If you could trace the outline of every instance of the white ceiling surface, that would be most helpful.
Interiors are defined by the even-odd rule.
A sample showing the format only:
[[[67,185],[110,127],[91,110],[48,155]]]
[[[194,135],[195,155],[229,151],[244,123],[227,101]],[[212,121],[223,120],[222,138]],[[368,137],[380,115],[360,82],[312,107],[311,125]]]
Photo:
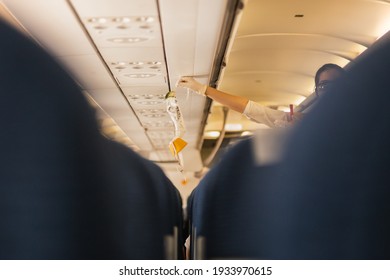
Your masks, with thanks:
[[[63,63],[85,92],[89,94],[103,111],[100,116],[110,116],[122,131],[121,138],[128,136],[127,143],[148,158],[158,161],[175,161],[168,149],[168,144],[174,135],[174,126],[166,111],[164,96],[170,90],[176,90],[175,85],[179,77],[185,75],[203,75],[203,82],[207,84],[213,63],[219,34],[222,24],[227,2],[223,0],[216,1],[198,0],[191,1],[171,0],[42,0],[27,1],[21,0],[4,0],[4,4],[35,39]],[[206,102],[205,98],[186,94],[185,90],[179,89],[177,96],[186,127],[186,133],[183,138],[189,143],[183,152],[186,171],[197,171],[203,168],[199,151],[203,130],[202,123]]]
[[[326,63],[334,63],[344,66],[354,59],[390,28],[390,1],[370,0],[302,0],[298,1],[284,0],[246,0],[243,12],[229,56],[218,88],[224,91],[243,96],[267,106],[277,107],[292,104],[297,105],[314,91],[314,74],[319,67]],[[245,131],[257,128],[254,124],[238,114],[229,112],[228,123],[240,123]],[[221,124],[220,117],[211,115],[206,130],[220,129]],[[214,115],[220,115],[221,110],[213,109]]]

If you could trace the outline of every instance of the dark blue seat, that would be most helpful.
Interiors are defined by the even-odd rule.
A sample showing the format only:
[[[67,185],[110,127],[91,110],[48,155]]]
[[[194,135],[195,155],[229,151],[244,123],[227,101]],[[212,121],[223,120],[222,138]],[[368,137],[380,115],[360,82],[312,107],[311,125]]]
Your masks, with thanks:
[[[156,203],[158,207],[158,213],[155,214],[160,216],[160,222],[163,228],[164,240],[165,258],[170,259],[183,259],[184,257],[183,250],[184,244],[182,236],[183,224],[182,202],[181,197],[179,192],[173,184],[164,173],[161,168],[151,161],[146,159],[135,153],[127,147],[114,141],[110,141],[110,144],[115,151],[115,160],[125,175],[130,174],[128,183],[130,187],[132,184],[131,177],[134,172],[128,172],[136,165],[142,166],[143,170],[141,172],[147,173],[148,186],[144,187],[151,187],[153,192],[157,195],[157,199]]]
[[[245,199],[245,194],[252,193],[253,189],[261,187],[267,178],[267,174],[272,166],[265,166],[261,168],[257,168],[253,154],[252,145],[252,139],[248,139],[240,142],[230,149],[218,164],[212,168],[189,197],[189,216],[192,228],[192,238],[191,240],[192,258],[199,259],[241,259],[254,258],[257,252],[252,245],[257,239],[257,232],[253,229],[257,229],[257,223],[252,217],[252,209],[248,208]],[[254,185],[251,181],[251,175],[255,172],[259,177],[258,181]],[[262,197],[260,197],[257,211],[261,211],[261,201]]]
[[[0,259],[164,259],[163,234],[158,204],[158,196],[153,187],[151,177],[141,162],[133,161],[125,174],[118,165],[115,155],[116,150],[100,134],[94,112],[74,82],[58,64],[39,47],[1,22],[0,31],[2,39],[0,43],[0,120],[3,133],[0,142],[0,249]]]
[[[167,255],[167,258],[172,259],[185,259],[184,251],[183,228],[184,230],[183,219],[183,210],[181,194],[165,174],[159,166],[150,161],[146,160],[145,161],[155,182],[155,185],[160,197],[160,212],[166,212],[167,216],[165,220],[168,224],[165,242]]]

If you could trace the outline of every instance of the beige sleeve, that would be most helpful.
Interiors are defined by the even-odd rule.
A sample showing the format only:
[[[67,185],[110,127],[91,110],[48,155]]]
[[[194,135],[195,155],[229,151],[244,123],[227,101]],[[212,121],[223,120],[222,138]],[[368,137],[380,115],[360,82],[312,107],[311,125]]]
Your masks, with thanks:
[[[270,127],[285,127],[290,125],[289,120],[289,113],[281,111],[268,108],[257,103],[252,101],[249,101],[246,106],[243,115],[249,119],[255,122],[264,124]]]

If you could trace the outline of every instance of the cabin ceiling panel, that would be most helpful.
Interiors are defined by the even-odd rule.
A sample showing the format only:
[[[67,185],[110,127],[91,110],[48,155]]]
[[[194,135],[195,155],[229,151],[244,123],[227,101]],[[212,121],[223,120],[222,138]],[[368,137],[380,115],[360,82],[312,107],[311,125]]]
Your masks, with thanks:
[[[97,46],[101,48],[117,47],[128,48],[134,47],[138,48],[145,47],[154,47],[163,45],[160,30],[160,26],[158,23],[158,17],[146,16],[131,17],[125,14],[120,17],[91,17],[83,19],[83,23]]]
[[[87,90],[94,89],[98,89],[117,88],[116,84],[106,67],[102,63],[100,58],[95,55],[80,55],[78,56],[74,56],[60,57],[59,59],[68,70],[71,75],[77,80],[82,88]]]
[[[152,147],[148,137],[146,136],[145,132],[145,128],[140,124],[138,116],[134,112],[128,104],[123,100],[125,99],[118,89],[103,89],[101,90],[89,90],[88,92],[93,99],[98,104],[104,104],[104,107],[101,107],[102,110],[110,116],[124,133],[124,134],[128,136],[133,143],[137,146],[137,150],[150,150]]]
[[[174,127],[173,123],[169,120],[169,121],[156,120],[155,119],[151,120],[147,120],[142,122],[143,127],[148,130],[159,129],[164,129],[169,131],[173,131]]]
[[[64,0],[41,0],[27,1],[4,0],[3,2],[12,13],[36,40],[47,50],[55,56],[66,56],[88,54],[94,54],[95,52],[84,32],[80,27],[71,8]]]
[[[314,87],[313,78],[310,76],[302,74],[296,74],[289,72],[273,72],[259,71],[257,72],[248,72],[227,74],[224,76],[226,80],[220,88],[225,91],[237,93],[239,95],[243,95],[255,101],[263,103],[263,105],[270,105],[266,101],[271,98],[270,102],[274,105],[275,101],[281,98],[280,102],[286,104],[287,101],[282,99],[287,98],[290,103],[298,105],[302,100],[304,98],[312,94]],[[291,98],[294,98],[294,102],[291,102]],[[275,98],[271,96],[275,94]]]
[[[132,48],[128,49],[118,48],[107,48],[101,49],[102,58],[104,59],[119,83],[120,87],[133,86],[135,85],[140,86],[144,85],[148,86],[152,85],[161,86],[166,84],[166,68],[164,62],[164,55],[161,47],[159,48]]]
[[[158,12],[156,4],[156,0],[95,0],[69,0],[77,10],[78,13],[83,17],[95,17],[93,16],[103,17],[108,15],[113,16],[122,16],[124,12],[130,16],[134,16],[147,15],[154,16],[158,15]]]
[[[387,19],[390,14],[390,6],[388,2],[383,1],[361,0],[336,0],[322,1],[302,0],[298,1],[282,0],[275,1],[259,0],[254,1],[248,1],[243,15],[238,33],[239,36],[251,34],[283,32],[288,33],[301,33],[331,35],[353,41],[366,45],[372,44],[378,37],[384,33],[383,27]],[[303,15],[303,17],[297,17],[294,15]],[[252,20],[257,17],[256,21]]]
[[[88,92],[93,99],[99,104],[103,104],[106,105],[102,108],[111,116],[115,119],[121,118],[122,114],[127,117],[132,117],[136,121],[137,121],[136,117],[130,106],[128,105],[123,96],[118,89],[113,88],[111,89],[98,89],[88,90]]]
[[[119,86],[125,86],[137,84],[140,85],[159,85],[163,84],[167,81],[166,80],[165,76],[160,73],[158,73],[150,71],[131,71],[127,72],[120,72],[115,74],[115,78],[116,78],[119,84]]]
[[[158,98],[142,99],[144,98],[139,98],[135,99],[130,99],[129,102],[134,109],[137,110],[165,110],[166,112],[166,105],[165,100]]]
[[[139,109],[135,111],[137,115],[140,120],[141,124],[148,123],[158,120],[160,122],[167,125],[165,125],[167,129],[171,129],[173,132],[173,126],[169,125],[171,121],[169,114],[167,113],[165,109],[156,109],[152,108],[154,109]],[[171,141],[173,138],[172,136]]]
[[[123,101],[122,110],[117,105],[113,116],[119,125],[125,125],[123,129],[137,145],[144,156],[148,156],[153,149],[161,149],[162,143],[166,144],[165,149],[167,149],[169,143],[163,139],[156,139],[160,134],[153,133],[149,136],[148,132],[157,128],[172,129],[170,118],[165,109],[165,101],[160,97],[164,97],[167,91],[166,70],[164,55],[157,10],[156,1],[116,1],[112,2],[106,1],[91,2],[82,8],[79,1],[74,1],[75,7],[86,29],[89,33],[99,53],[115,79],[121,92]],[[127,108],[134,117],[131,122],[123,108]],[[110,101],[103,101],[102,106],[110,108]],[[133,87],[137,88],[137,92],[131,91]],[[128,122],[123,124],[124,119]],[[153,93],[149,91],[154,88]],[[163,158],[159,160],[168,160]]]
[[[132,1],[131,5],[133,9],[131,13],[124,13],[126,4],[119,10],[114,11],[104,8],[107,2],[101,1],[85,5],[83,1],[72,1],[77,12],[104,60],[132,108],[141,125],[146,131],[147,136],[154,148],[161,149],[162,142],[168,145],[167,140],[158,140],[159,129],[170,129],[173,134],[173,124],[165,110],[165,102],[163,98],[169,90],[174,90],[178,78],[183,75],[192,75],[199,72],[207,84],[210,73],[218,39],[215,35],[221,27],[224,15],[224,9],[219,8],[228,4],[223,0],[214,1],[212,5],[206,0],[192,1],[154,1],[155,13],[150,12],[150,7],[138,10],[138,6],[141,2]],[[204,98],[191,98],[191,106],[188,106],[188,95],[184,95],[179,92],[177,96],[187,130],[183,138],[188,142],[188,147],[195,147],[199,142],[206,103]],[[217,24],[206,23],[198,17],[200,13],[219,20]],[[164,41],[160,31],[157,2],[161,12],[161,28],[164,35]],[[121,5],[124,1],[114,1],[113,5]],[[152,84],[154,89],[152,93],[148,90]],[[88,5],[97,5],[93,9]],[[152,138],[149,132],[156,136]],[[179,37],[181,45],[177,43]],[[161,161],[161,153],[158,153]],[[149,13],[144,13],[147,9]]]
[[[224,14],[224,7],[226,7],[228,1],[220,0],[209,1],[205,0],[193,1],[167,0],[165,1],[160,1],[161,21],[162,31],[164,35],[164,41],[167,60],[169,64],[169,78],[171,89],[174,89],[177,81],[181,76],[186,76],[201,75],[206,78],[205,83],[207,83],[212,66],[216,49],[217,41],[216,35],[221,28]],[[209,21],[203,19],[211,19]]]
[[[130,98],[134,97],[135,98],[140,98],[142,97],[148,99],[148,97],[157,97],[165,100],[165,96],[168,91],[168,89],[166,85],[161,85],[153,86],[147,85],[149,86],[140,86],[136,85],[138,86],[121,86],[122,90],[127,97]]]
[[[129,102],[134,110],[159,110],[167,112],[166,111],[166,105],[165,100],[161,99],[153,98],[144,99],[138,98],[140,99],[130,99]]]
[[[268,49],[263,51],[251,50],[236,52],[230,56],[225,72],[226,73],[232,72],[232,73],[244,71],[277,71],[297,73],[303,73],[311,76],[322,64],[330,62],[339,64],[343,66],[350,62],[349,60],[331,53],[327,53],[316,50],[308,50]],[[297,67],[298,64],[301,67]]]
[[[154,87],[150,86],[122,87],[122,91],[133,108],[140,109],[150,109],[152,105],[154,109],[166,109],[165,95],[168,90],[167,86],[158,85]]]
[[[317,34],[302,34],[276,33],[274,34],[256,34],[237,37],[232,48],[230,55],[234,55],[235,52],[252,50],[259,51],[266,51],[271,49],[276,50],[290,49],[291,50],[297,49],[310,51],[315,50],[342,56],[350,60],[354,59],[368,48],[357,43],[339,38],[329,36],[325,36]]]

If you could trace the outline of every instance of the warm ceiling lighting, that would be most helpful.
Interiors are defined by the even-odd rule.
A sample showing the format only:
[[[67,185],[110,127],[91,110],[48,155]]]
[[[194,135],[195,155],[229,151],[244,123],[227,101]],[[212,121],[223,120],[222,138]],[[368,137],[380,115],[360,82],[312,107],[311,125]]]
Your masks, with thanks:
[[[243,131],[241,134],[241,136],[252,136],[253,134],[253,132],[249,131]]]
[[[113,38],[108,38],[107,41],[114,43],[124,44],[131,43],[136,43],[146,41],[150,39],[146,37],[115,37]]]
[[[143,95],[143,98],[148,99],[153,99],[157,97],[157,96],[150,94],[147,94]]]
[[[279,106],[278,105],[277,110],[285,112],[290,112],[290,108],[287,106]]]
[[[126,69],[127,67],[126,65],[128,64],[125,62],[120,61],[122,62],[111,62],[111,65],[113,65],[115,69],[120,70]]]
[[[219,137],[220,136],[220,132],[218,131],[206,131],[204,134],[204,138],[211,139],[215,139]]]
[[[107,22],[107,18],[101,17],[99,18],[91,18],[87,20],[92,23],[97,23],[102,24]]]
[[[243,128],[242,124],[236,123],[229,123],[231,124],[226,124],[225,126],[225,130],[228,131],[241,131]]]
[[[144,65],[145,63],[141,61],[133,61],[128,63],[131,65]]]
[[[113,62],[109,63],[113,66],[114,69],[121,71],[125,69],[129,69],[138,70],[144,69],[146,67],[150,69],[152,69],[152,71],[160,72],[161,68],[162,62],[158,61],[150,61],[146,62],[142,61],[132,61],[128,62],[122,61],[116,61],[118,62]]]
[[[116,17],[112,19],[113,22],[124,23],[128,23],[132,20],[128,17]]]
[[[141,22],[147,22],[149,23],[154,22],[154,18],[149,16],[141,16],[143,17],[139,17],[135,18],[136,21]]]
[[[150,61],[152,62],[147,62],[147,64],[155,65],[159,65],[163,64],[159,61]]]
[[[164,100],[165,99],[165,95],[157,94],[156,95],[152,94],[129,94],[128,96],[129,98],[134,100],[143,99],[149,100],[152,99]]]
[[[166,114],[143,114],[144,117],[151,118],[161,118],[166,117]]]
[[[297,96],[294,103],[292,104],[297,105],[298,105],[303,102],[306,98],[306,96],[300,95],[298,96]]]
[[[135,74],[127,73],[122,75],[129,78],[151,78],[156,76],[159,74],[149,73],[145,73]]]
[[[160,101],[137,101],[136,103],[140,104],[141,105],[155,105],[162,104],[165,102],[162,100],[158,100]]]
[[[127,63],[123,61],[120,61],[116,62],[111,62],[112,65],[118,65],[123,66],[127,65]]]

